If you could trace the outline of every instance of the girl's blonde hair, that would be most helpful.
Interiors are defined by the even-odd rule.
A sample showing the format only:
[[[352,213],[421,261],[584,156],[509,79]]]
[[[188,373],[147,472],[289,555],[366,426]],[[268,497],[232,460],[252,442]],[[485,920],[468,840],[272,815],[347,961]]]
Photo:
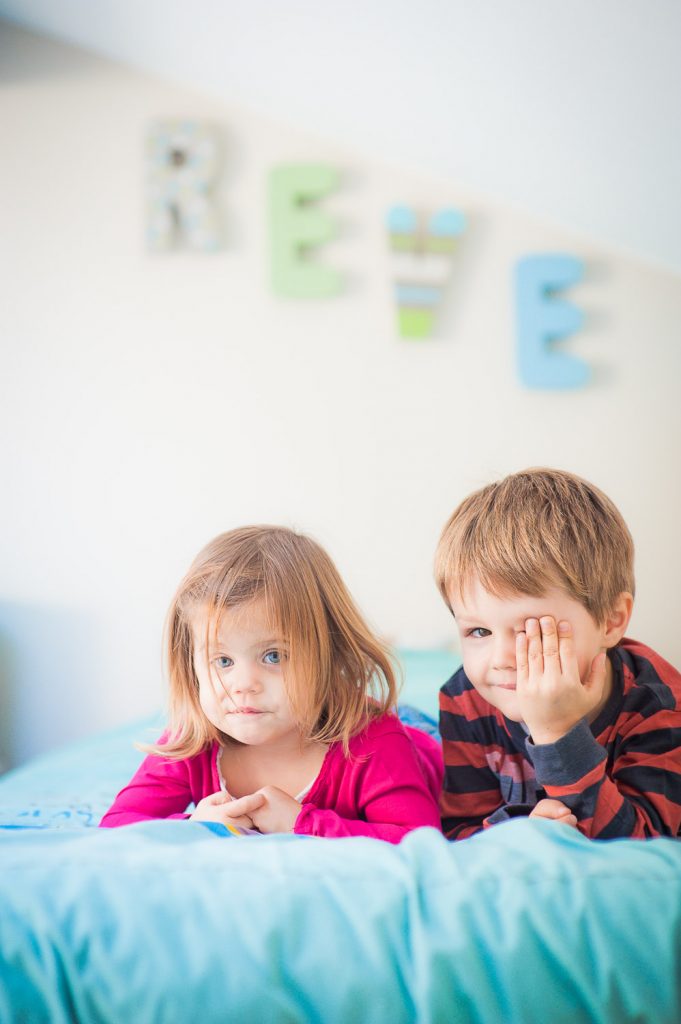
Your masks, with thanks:
[[[223,612],[262,599],[269,622],[288,644],[288,657],[283,673],[290,703],[305,739],[326,743],[341,741],[347,754],[349,739],[372,719],[394,708],[398,690],[388,650],[372,633],[352,599],[329,555],[313,539],[283,527],[252,525],[220,534],[199,552],[173,598],[166,621],[166,654],[170,688],[170,717],[167,743],[146,747],[152,752],[176,759],[191,757],[215,741],[224,742],[228,739],[208,721],[200,706],[198,680],[195,672],[193,626],[206,620],[206,638],[217,633]]]
[[[573,474],[560,470],[534,468],[510,475],[471,494],[456,509],[445,526],[436,551],[435,570],[436,583],[448,607],[453,592],[460,596],[476,577],[485,589],[500,596],[510,593],[540,596],[557,586],[582,604],[598,624],[603,622],[622,592],[634,593],[633,540],[623,518],[611,500],[595,486]]]

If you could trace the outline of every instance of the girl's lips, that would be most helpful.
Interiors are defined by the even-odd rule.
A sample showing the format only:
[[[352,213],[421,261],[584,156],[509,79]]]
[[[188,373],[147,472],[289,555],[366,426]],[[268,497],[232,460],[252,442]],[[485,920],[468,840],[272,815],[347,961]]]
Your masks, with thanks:
[[[496,687],[504,690],[515,691],[516,689],[516,683],[498,683],[493,685],[497,686]]]
[[[264,713],[264,712],[258,709],[249,707],[242,708],[236,708],[229,713],[235,714],[252,715],[258,715]]]

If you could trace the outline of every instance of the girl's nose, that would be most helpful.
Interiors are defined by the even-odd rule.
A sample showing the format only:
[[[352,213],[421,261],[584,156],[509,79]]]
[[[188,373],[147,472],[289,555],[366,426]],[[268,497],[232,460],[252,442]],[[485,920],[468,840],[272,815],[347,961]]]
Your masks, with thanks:
[[[260,687],[260,684],[256,668],[246,667],[242,667],[240,671],[233,675],[229,682],[229,687],[232,693],[248,693],[257,691]]]

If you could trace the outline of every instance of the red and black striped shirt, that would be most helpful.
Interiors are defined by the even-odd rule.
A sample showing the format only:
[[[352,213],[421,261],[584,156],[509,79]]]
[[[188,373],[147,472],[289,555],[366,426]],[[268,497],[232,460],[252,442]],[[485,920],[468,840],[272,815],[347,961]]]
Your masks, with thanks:
[[[667,662],[645,645],[626,638],[609,653],[613,668],[613,689],[607,703],[593,723],[582,720],[555,744],[534,745],[522,724],[510,721],[478,694],[461,667],[440,691],[440,723],[445,765],[441,812],[444,833],[451,839],[463,838],[513,816],[528,815],[539,800],[547,796],[564,802],[577,817],[579,830],[591,838],[675,836],[681,832],[681,675]]]

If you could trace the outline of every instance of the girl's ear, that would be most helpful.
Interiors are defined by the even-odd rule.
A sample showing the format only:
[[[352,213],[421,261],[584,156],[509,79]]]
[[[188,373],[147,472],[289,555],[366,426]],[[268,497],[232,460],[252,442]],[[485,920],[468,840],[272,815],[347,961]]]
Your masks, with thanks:
[[[604,625],[605,635],[604,634],[605,643],[608,648],[616,646],[624,636],[630,620],[633,608],[633,596],[627,592],[620,592],[611,610],[606,617]]]

